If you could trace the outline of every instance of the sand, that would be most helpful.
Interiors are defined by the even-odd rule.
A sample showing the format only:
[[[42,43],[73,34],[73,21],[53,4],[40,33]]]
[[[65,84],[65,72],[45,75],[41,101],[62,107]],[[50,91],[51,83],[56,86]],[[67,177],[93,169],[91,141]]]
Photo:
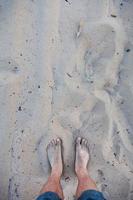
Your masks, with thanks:
[[[0,184],[0,195],[2,200],[28,200],[35,199],[39,192],[43,183],[46,181],[50,171],[45,149],[49,141],[53,138],[59,137],[63,140],[64,146],[63,152],[64,158],[64,170],[62,180],[62,185],[66,200],[73,199],[75,193],[77,182],[74,171],[74,144],[77,136],[81,136],[89,139],[91,159],[89,165],[89,170],[92,177],[96,182],[99,188],[104,194],[107,200],[133,200],[133,130],[133,66],[133,1],[131,0],[62,0],[12,0],[0,0],[0,111]]]

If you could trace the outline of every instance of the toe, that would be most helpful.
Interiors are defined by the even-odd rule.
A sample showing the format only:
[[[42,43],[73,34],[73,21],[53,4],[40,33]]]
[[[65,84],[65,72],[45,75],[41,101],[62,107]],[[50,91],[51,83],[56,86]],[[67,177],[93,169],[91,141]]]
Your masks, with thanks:
[[[80,137],[79,136],[76,140],[76,144],[79,145],[81,144],[82,138]]]
[[[81,143],[84,147],[85,144],[85,140],[86,141],[84,137],[81,142]]]
[[[85,146],[88,147],[88,141],[86,139],[85,144]]]
[[[61,144],[61,139],[59,138],[58,137],[56,141],[58,146],[59,145]]]
[[[55,147],[58,143],[57,139],[56,138],[55,141]]]

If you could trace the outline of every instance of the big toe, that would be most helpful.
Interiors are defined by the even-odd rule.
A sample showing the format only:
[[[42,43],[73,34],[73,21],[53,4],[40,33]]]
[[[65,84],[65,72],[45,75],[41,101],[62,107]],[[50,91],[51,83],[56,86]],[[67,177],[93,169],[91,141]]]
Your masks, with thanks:
[[[60,138],[57,138],[56,142],[58,146],[60,146],[62,141],[61,140]]]

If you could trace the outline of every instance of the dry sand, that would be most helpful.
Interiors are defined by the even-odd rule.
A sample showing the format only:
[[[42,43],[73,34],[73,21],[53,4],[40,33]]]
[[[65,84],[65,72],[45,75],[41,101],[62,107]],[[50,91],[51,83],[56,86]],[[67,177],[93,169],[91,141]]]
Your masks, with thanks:
[[[0,0],[0,111],[0,195],[2,200],[28,200],[35,199],[42,185],[47,179],[49,172],[49,167],[46,155],[45,148],[51,138],[61,137],[64,143],[64,160],[65,166],[62,180],[62,184],[66,199],[73,199],[77,184],[77,180],[73,171],[74,157],[74,141],[77,136],[82,136],[88,138],[90,145],[91,161],[89,167],[90,173],[97,183],[98,187],[105,195],[108,200],[133,200],[133,90],[133,0],[127,0],[49,0]]]

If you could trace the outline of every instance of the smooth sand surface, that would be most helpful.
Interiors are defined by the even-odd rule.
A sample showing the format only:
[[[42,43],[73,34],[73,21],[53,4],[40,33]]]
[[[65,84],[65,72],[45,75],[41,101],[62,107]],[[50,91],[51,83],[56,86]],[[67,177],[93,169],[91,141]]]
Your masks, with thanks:
[[[0,0],[0,147],[0,199],[5,200],[28,200],[35,199],[40,190],[42,185],[47,179],[49,172],[49,168],[45,148],[49,141],[53,138],[60,137],[64,143],[64,171],[62,179],[62,184],[66,200],[73,199],[77,184],[77,180],[74,173],[74,144],[76,136],[81,136],[88,139],[90,146],[91,160],[89,166],[90,173],[96,182],[99,188],[109,200],[133,200],[133,79],[133,0],[127,0],[19,0]]]

